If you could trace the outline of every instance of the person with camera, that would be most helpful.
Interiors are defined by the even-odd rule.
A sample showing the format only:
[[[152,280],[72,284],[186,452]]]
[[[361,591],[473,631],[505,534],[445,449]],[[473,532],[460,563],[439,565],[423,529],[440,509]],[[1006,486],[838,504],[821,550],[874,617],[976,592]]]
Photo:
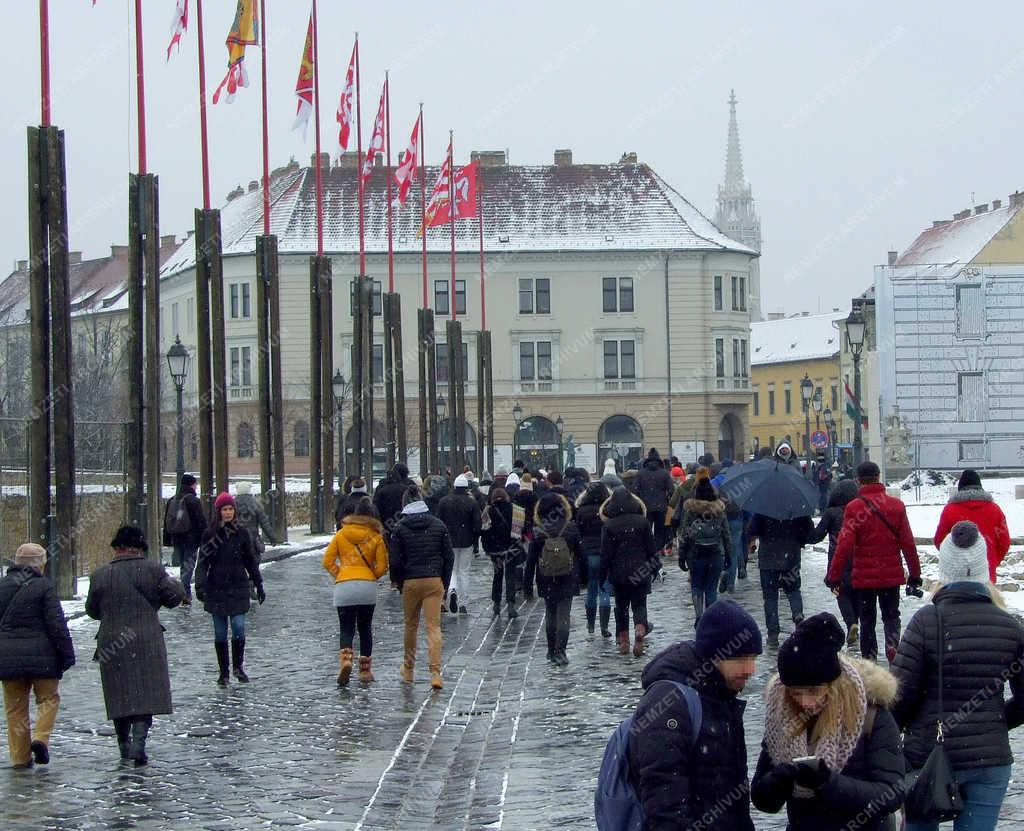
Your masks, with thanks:
[[[769,681],[765,697],[765,730],[761,753],[751,785],[752,804],[765,813],[777,813],[786,807],[789,831],[837,831],[854,827],[866,831],[884,831],[892,827],[891,815],[903,802],[904,761],[900,749],[899,731],[890,709],[899,691],[895,677],[876,663],[839,656],[846,637],[834,615],[821,613],[804,620],[778,650],[778,674]]]
[[[869,461],[860,464],[857,470],[859,494],[847,504],[834,555],[827,572],[826,585],[835,592],[841,588],[844,571],[848,562],[852,560],[852,580],[860,622],[860,645],[862,658],[874,661],[878,655],[876,631],[876,611],[880,606],[884,629],[886,656],[891,665],[895,657],[900,638],[900,587],[906,583],[907,595],[923,596],[920,562],[905,506],[902,501],[886,494],[878,465]],[[909,570],[909,577],[905,575],[901,555]]]

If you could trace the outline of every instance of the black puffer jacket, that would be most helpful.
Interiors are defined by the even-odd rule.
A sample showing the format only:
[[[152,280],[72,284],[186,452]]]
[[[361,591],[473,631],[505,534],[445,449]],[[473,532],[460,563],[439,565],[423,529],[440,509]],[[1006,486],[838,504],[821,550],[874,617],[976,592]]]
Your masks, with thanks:
[[[581,549],[585,557],[601,554],[601,544],[604,521],[601,516],[600,511],[601,507],[610,495],[608,489],[599,482],[588,484],[586,491],[579,496],[575,502],[576,508],[574,519],[581,538]]]
[[[743,720],[745,706],[727,686],[712,662],[701,659],[691,642],[681,642],[654,656],[643,672],[642,683],[645,693],[636,710],[636,730],[629,741],[629,763],[646,818],[645,831],[688,831],[699,828],[711,831],[752,831],[747,773],[747,756]],[[684,699],[662,683],[651,689],[658,680],[680,681],[694,688],[701,695],[701,731],[694,743],[689,712]]]
[[[851,755],[840,771],[832,771],[829,779],[809,798],[793,797],[793,783],[786,775],[779,775],[778,761],[792,762],[791,758],[774,761],[766,741],[763,745],[751,786],[752,801],[759,810],[769,813],[777,813],[786,806],[790,831],[848,831],[853,828],[863,831],[887,831],[886,819],[901,806],[903,796],[904,762],[900,749],[899,731],[889,709],[897,693],[897,683],[890,673],[875,663],[854,659],[844,665],[844,672],[857,672],[864,684],[866,697],[864,726]],[[775,719],[776,736],[787,730],[792,716],[780,706],[776,697],[786,695],[776,675],[769,684],[767,695],[767,719]]]
[[[615,586],[630,587],[645,582],[649,584],[651,579],[660,569],[660,561],[655,550],[654,540],[646,516],[646,510],[642,501],[623,487],[616,489],[600,509],[600,514],[605,523],[602,536],[601,582],[608,580]]]
[[[898,724],[905,730],[905,753],[909,770],[920,769],[934,745],[937,722],[941,716],[945,723],[945,748],[955,770],[1011,764],[1013,760],[1007,730],[1024,723],[1024,627],[1011,615],[996,606],[986,587],[976,583],[952,583],[934,594],[933,603],[920,609],[912,618],[899,645],[892,671],[900,683],[900,695],[893,709]],[[941,610],[945,649],[943,668],[943,712],[939,714],[937,666],[937,607]],[[1004,702],[1004,684],[1008,679],[1013,697],[1010,702]]]
[[[759,569],[785,571],[800,567],[802,547],[807,544],[814,529],[812,521],[810,517],[781,520],[755,514],[748,525],[747,531],[748,537],[757,537],[759,541],[757,558]]]
[[[857,483],[853,480],[841,480],[830,495],[828,505],[817,526],[812,532],[807,542],[811,544],[821,542],[828,535],[829,543],[827,559],[829,567],[832,561],[839,533],[842,527],[846,506],[858,493]],[[853,559],[851,557],[843,573],[842,584],[852,587],[852,577]]]
[[[667,510],[669,498],[673,493],[675,485],[669,472],[662,464],[656,454],[647,458],[636,477],[636,485],[635,492],[643,501],[648,512],[663,512]]]
[[[680,561],[684,558],[688,561],[701,555],[709,557],[716,556],[714,550],[701,552],[694,539],[694,530],[697,522],[706,523],[717,530],[719,549],[724,558],[727,568],[731,560],[732,544],[726,512],[725,503],[719,499],[711,501],[690,498],[683,503],[684,514],[679,528],[680,544]]]
[[[14,565],[0,582],[0,617],[3,621],[0,627],[0,680],[39,679],[61,678],[63,673],[75,664],[75,653],[61,606],[52,583],[29,566]]]
[[[403,496],[414,483],[407,476],[402,477],[392,471],[386,480],[378,486],[373,495],[373,502],[378,513],[378,517],[386,529],[391,528],[398,519],[403,507]]]
[[[574,596],[579,593],[584,567],[579,533],[571,517],[571,507],[567,499],[560,494],[549,492],[539,498],[534,517],[534,538],[530,545],[527,560],[527,574],[536,573],[537,594],[541,597],[555,602]],[[566,540],[573,554],[573,569],[567,576],[548,577],[541,574],[539,563],[548,536],[561,536]]]
[[[438,517],[447,527],[453,548],[465,548],[473,546],[480,534],[481,510],[479,503],[465,488],[458,488],[440,500],[436,512]]]
[[[510,501],[504,500],[498,500],[487,506],[486,513],[489,518],[490,526],[487,530],[481,530],[481,541],[484,552],[490,555],[503,555],[514,547],[518,547],[518,543],[513,541],[511,536],[513,507]]]
[[[230,616],[247,613],[250,607],[250,580],[258,587],[263,587],[254,543],[248,532],[233,520],[216,528],[212,527],[205,532],[199,551],[195,574],[195,588],[197,596],[204,602],[204,610],[211,614],[221,616]]]
[[[426,506],[422,501],[412,503],[405,508],[401,518],[391,534],[389,557],[391,580],[401,588],[404,581],[410,579],[440,577],[446,590],[450,583],[454,560],[451,540],[445,524],[426,510]]]

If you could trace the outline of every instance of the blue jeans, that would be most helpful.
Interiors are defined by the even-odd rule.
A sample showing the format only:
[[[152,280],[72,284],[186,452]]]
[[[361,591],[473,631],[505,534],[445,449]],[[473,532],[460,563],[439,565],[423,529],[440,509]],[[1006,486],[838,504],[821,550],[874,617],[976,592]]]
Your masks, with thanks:
[[[245,639],[245,630],[246,616],[244,613],[230,616],[212,615],[214,631],[215,642],[220,643],[226,643],[228,626],[230,621],[232,639]]]
[[[587,592],[585,606],[588,610],[597,608],[599,599],[601,608],[609,608],[611,604],[611,589],[610,584],[606,582],[602,585],[599,579],[601,559],[600,554],[592,554],[587,557],[588,577]]]
[[[191,584],[196,564],[198,551],[198,546],[174,545],[174,558],[180,566],[180,580],[184,588],[187,597],[191,597]]]
[[[730,518],[728,522],[730,535],[732,542],[731,563],[725,571],[726,583],[725,590],[729,593],[734,593],[738,568],[743,561],[744,547],[743,531],[744,527],[742,516],[738,516],[734,519]]]
[[[1011,765],[974,768],[956,771],[956,777],[963,797],[964,809],[960,816],[953,823],[953,831],[992,831],[996,828],[1000,808],[1006,793],[1011,773]],[[929,822],[911,822],[906,824],[906,831],[937,831],[939,823]]]
[[[718,592],[718,585],[724,566],[724,556],[719,547],[717,554],[713,555],[691,555],[689,562],[692,597],[696,619],[700,617],[705,608],[717,600]]]
[[[780,631],[779,612],[779,590],[785,591],[788,599],[793,617],[802,616],[803,612],[802,596],[800,590],[800,576],[799,567],[789,570],[760,569],[759,573],[765,611],[766,627],[769,634],[778,635]]]

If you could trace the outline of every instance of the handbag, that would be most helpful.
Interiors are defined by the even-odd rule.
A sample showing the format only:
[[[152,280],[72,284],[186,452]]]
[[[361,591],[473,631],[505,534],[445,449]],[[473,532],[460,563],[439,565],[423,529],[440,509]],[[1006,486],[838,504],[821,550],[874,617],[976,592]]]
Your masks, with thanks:
[[[938,684],[938,711],[940,715],[937,723],[935,744],[922,768],[906,774],[905,783],[906,798],[904,808],[906,820],[916,822],[943,822],[955,819],[963,811],[963,802],[955,774],[944,747],[943,712],[943,647],[944,639],[941,612],[936,604]]]

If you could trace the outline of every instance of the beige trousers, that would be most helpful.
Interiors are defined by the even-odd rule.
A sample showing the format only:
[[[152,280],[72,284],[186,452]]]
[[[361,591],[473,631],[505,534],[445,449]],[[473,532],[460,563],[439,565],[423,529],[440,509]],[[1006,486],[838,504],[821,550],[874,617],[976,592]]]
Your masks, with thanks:
[[[402,594],[404,614],[404,640],[405,666],[410,669],[414,667],[417,647],[417,635],[422,611],[426,623],[429,667],[431,672],[439,672],[441,664],[442,640],[440,621],[444,589],[441,578],[418,578],[405,580],[402,587]]]
[[[8,733],[9,753],[13,765],[27,765],[31,759],[30,746],[33,741],[39,741],[48,747],[60,702],[58,690],[60,679],[30,679],[6,680],[2,682]],[[29,694],[34,688],[37,713],[35,729],[31,729]]]

